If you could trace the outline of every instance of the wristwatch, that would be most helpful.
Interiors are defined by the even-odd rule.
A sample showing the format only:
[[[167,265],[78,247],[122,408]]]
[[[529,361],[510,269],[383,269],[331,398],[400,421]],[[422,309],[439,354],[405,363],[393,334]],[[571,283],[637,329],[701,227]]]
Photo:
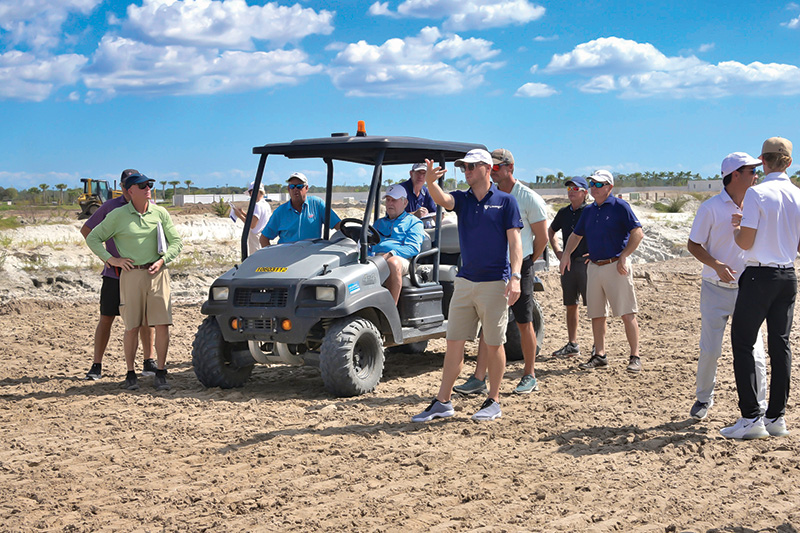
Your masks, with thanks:
[[[521,273],[516,272],[512,272],[510,276],[519,280],[521,280],[522,275],[521,274]]]

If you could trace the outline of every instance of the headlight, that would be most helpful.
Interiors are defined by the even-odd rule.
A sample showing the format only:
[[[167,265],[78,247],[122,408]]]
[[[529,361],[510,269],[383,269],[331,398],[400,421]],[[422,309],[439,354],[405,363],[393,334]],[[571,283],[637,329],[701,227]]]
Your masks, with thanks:
[[[224,301],[228,300],[229,294],[229,287],[213,287],[211,290],[211,294],[212,300],[217,301]]]
[[[318,286],[316,289],[316,299],[320,301],[324,301],[333,302],[336,298],[336,294],[335,287],[322,286]]]

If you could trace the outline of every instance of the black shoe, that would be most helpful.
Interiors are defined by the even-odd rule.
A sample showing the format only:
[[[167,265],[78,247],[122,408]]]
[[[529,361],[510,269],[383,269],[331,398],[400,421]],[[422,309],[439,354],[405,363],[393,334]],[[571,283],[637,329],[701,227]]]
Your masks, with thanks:
[[[121,383],[121,388],[128,390],[138,390],[139,388],[138,379],[134,371],[127,372],[125,382]]]
[[[580,356],[580,351],[578,343],[568,342],[565,346],[551,353],[552,356]]]
[[[150,376],[154,376],[157,369],[157,366],[155,362],[152,358],[144,359],[143,364],[143,369],[141,375],[144,377]]]
[[[608,368],[608,363],[606,355],[600,355],[596,354],[591,356],[591,357],[586,363],[582,363],[578,365],[580,369],[589,370],[604,368]]]
[[[697,420],[702,420],[706,418],[708,414],[709,409],[713,404],[713,400],[705,403],[699,401],[695,401],[690,411],[690,416]]]
[[[101,363],[93,363],[90,369],[87,373],[84,379],[89,380],[98,380],[102,378],[102,368]]]
[[[160,391],[165,390],[170,390],[171,386],[169,384],[166,379],[167,373],[166,369],[160,370],[156,369],[153,384],[155,389]]]

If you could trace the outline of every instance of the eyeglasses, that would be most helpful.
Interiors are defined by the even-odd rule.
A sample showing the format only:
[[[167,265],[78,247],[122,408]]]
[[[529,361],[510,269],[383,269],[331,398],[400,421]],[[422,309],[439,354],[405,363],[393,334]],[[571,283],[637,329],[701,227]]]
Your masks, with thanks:
[[[154,186],[154,182],[149,181],[147,182],[143,182],[136,184],[140,190],[146,189],[152,189]]]
[[[584,190],[582,187],[574,186],[568,186],[567,189],[569,191],[579,191]]]
[[[508,166],[508,163],[503,163],[501,164],[496,164],[492,165],[492,170],[496,172],[499,171],[502,166]]]
[[[740,167],[739,172],[744,173],[748,173],[752,175],[755,175],[757,172],[758,171],[754,168],[741,168]]]
[[[588,183],[589,186],[598,189],[603,187],[608,184],[604,182],[599,182],[590,180]]]
[[[290,190],[295,189],[299,189],[301,190],[306,187],[306,185],[301,183],[302,184],[288,184],[288,189]]]

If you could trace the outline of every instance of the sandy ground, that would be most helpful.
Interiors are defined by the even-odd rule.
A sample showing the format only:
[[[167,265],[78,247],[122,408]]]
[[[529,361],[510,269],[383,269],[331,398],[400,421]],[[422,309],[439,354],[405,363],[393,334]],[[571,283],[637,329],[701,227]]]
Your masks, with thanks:
[[[0,276],[0,496],[0,531],[649,531],[770,531],[795,532],[800,522],[800,431],[792,397],[787,412],[791,436],[744,443],[722,439],[717,431],[738,417],[729,346],[721,361],[715,405],[705,422],[690,420],[699,333],[700,264],[687,257],[635,265],[644,372],[636,377],[625,372],[627,346],[620,320],[609,322],[610,370],[587,372],[576,369],[582,358],[541,357],[536,367],[542,391],[524,397],[510,394],[521,374],[521,363],[509,363],[502,389],[503,418],[493,423],[473,423],[469,418],[482,402],[477,398],[455,398],[456,417],[427,424],[411,424],[410,417],[425,407],[439,385],[444,344],[436,340],[422,355],[389,355],[382,382],[374,393],[340,400],[326,393],[317,369],[258,365],[246,387],[234,390],[205,389],[195,378],[191,363],[191,342],[202,317],[198,306],[219,268],[187,269],[175,280],[177,299],[169,362],[172,391],[155,392],[148,377],[136,393],[117,388],[124,375],[120,323],[115,324],[100,382],[80,380],[89,367],[97,312],[98,269],[52,267],[56,253],[71,254],[68,243],[11,249],[8,257],[34,253],[47,254],[48,268],[22,270],[6,265]],[[538,296],[546,315],[544,354],[564,344],[564,321],[556,272],[544,273],[546,291]],[[583,348],[591,345],[589,321],[581,320],[579,336]],[[207,254],[208,239],[200,238],[185,253]],[[468,356],[463,377],[475,366]]]

